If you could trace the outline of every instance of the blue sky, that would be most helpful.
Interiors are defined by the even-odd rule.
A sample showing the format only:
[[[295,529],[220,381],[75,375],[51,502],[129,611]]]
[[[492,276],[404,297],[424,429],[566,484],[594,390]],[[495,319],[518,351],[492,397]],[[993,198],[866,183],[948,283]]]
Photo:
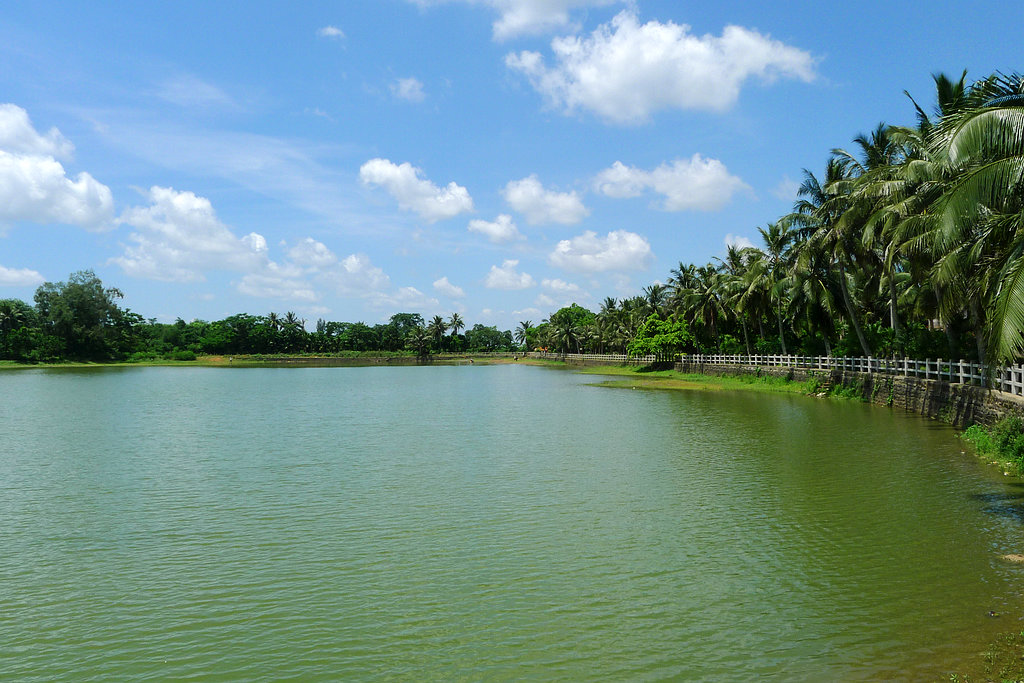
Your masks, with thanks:
[[[294,310],[304,318],[377,323],[400,311],[450,315],[508,330],[574,301],[595,310],[604,296],[630,297],[681,262],[702,264],[723,254],[728,241],[756,241],[757,229],[790,209],[803,168],[822,169],[830,151],[880,123],[913,123],[907,90],[925,107],[933,105],[932,73],[977,77],[1022,69],[1023,8],[1015,3],[693,3],[646,0],[352,0],[341,2],[237,2],[59,3],[36,0],[0,6],[0,298],[31,299],[36,286],[88,267],[125,293],[124,306],[163,321]]]

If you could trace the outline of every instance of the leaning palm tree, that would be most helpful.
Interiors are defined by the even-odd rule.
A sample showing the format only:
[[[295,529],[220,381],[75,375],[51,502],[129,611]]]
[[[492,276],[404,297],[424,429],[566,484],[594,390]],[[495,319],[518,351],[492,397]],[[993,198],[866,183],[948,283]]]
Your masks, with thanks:
[[[804,169],[804,179],[798,191],[798,199],[794,206],[794,211],[781,219],[779,223],[795,227],[797,239],[808,242],[807,247],[831,255],[831,261],[837,272],[837,279],[850,326],[854,331],[865,356],[871,356],[872,352],[863,331],[850,289],[850,270],[857,268],[857,257],[863,250],[858,236],[850,222],[839,221],[847,207],[847,195],[836,193],[836,189],[845,187],[843,181],[849,180],[849,168],[839,159],[833,157],[827,164],[823,183],[810,172]]]

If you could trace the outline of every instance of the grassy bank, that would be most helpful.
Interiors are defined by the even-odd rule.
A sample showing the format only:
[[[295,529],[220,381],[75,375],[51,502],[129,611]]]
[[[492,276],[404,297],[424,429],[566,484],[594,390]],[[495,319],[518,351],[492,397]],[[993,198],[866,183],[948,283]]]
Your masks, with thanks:
[[[965,440],[973,444],[979,456],[1002,468],[1007,472],[1018,475],[1024,474],[1024,423],[1019,417],[1009,417],[1003,419],[990,429],[977,425],[970,426],[962,435]]]
[[[468,354],[439,354],[421,358],[410,352],[383,353],[379,352],[346,352],[332,355],[302,354],[203,355],[188,360],[160,358],[129,359],[118,361],[72,361],[49,363],[27,363],[5,360],[0,361],[0,369],[57,368],[140,367],[163,367],[167,366],[184,367],[257,367],[308,366],[312,367],[327,366],[369,366],[387,364],[402,364],[409,365],[422,363],[453,364],[470,362],[483,364],[513,362],[511,357]]]
[[[649,367],[622,365],[582,366],[568,364],[561,361],[545,359],[527,359],[520,361],[533,365],[568,369],[583,374],[616,378],[593,383],[597,386],[617,388],[664,390],[685,390],[708,391],[737,390],[812,395],[819,395],[822,389],[817,379],[798,381],[767,375],[716,376],[681,372],[669,369],[653,369]]]

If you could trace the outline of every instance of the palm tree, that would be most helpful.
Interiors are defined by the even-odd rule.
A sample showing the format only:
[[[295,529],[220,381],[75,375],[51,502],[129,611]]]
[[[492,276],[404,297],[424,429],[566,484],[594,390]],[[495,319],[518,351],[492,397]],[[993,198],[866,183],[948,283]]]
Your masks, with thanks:
[[[525,350],[529,351],[528,345],[528,335],[533,326],[532,321],[526,320],[528,321],[521,321],[515,331],[514,336],[516,342],[525,348]]]
[[[871,356],[872,352],[864,335],[849,287],[849,270],[856,267],[856,258],[861,249],[856,235],[848,222],[841,222],[840,218],[847,207],[846,195],[836,194],[834,188],[844,188],[843,181],[849,180],[849,168],[839,159],[833,158],[828,161],[823,184],[812,173],[804,169],[804,180],[800,186],[793,212],[780,220],[781,224],[796,226],[798,239],[807,239],[806,249],[812,249],[831,255],[831,261],[837,272],[837,280],[849,322],[865,355]],[[811,252],[804,251],[806,259]]]
[[[453,312],[449,321],[448,326],[451,331],[450,341],[453,349],[456,349],[456,344],[460,330],[465,328],[465,323],[458,312]]]
[[[727,245],[726,259],[715,257],[719,264],[718,269],[721,275],[720,284],[723,294],[723,302],[727,311],[734,317],[740,321],[747,355],[751,355],[751,348],[749,338],[746,313],[739,304],[746,289],[744,281],[744,277],[748,269],[748,261],[753,255],[753,250],[749,248],[742,248],[734,244]]]
[[[722,299],[719,274],[713,266],[707,265],[697,269],[696,283],[689,292],[685,300],[685,308],[688,318],[710,333],[710,341],[717,349],[720,345],[718,330],[718,320],[726,315],[725,309]]]
[[[427,330],[434,342],[435,349],[441,350],[442,346],[442,341],[447,330],[448,326],[441,315],[435,315],[431,320],[427,328]]]
[[[669,294],[669,290],[666,286],[659,283],[655,283],[643,289],[643,294],[645,301],[648,314],[659,314],[667,301]]]
[[[420,325],[418,325],[411,330],[407,339],[406,345],[416,351],[418,356],[423,357],[428,356],[432,337],[428,329]]]
[[[979,355],[996,360],[1011,360],[1024,352],[1024,77],[1015,74],[1011,76],[998,75],[974,84],[964,106],[937,123],[930,139],[950,180],[942,196],[934,206],[936,247],[943,256],[939,268],[940,278],[946,282],[962,281],[973,323],[981,330],[987,327],[988,343],[979,342]],[[985,311],[990,311],[990,320],[979,319]]]

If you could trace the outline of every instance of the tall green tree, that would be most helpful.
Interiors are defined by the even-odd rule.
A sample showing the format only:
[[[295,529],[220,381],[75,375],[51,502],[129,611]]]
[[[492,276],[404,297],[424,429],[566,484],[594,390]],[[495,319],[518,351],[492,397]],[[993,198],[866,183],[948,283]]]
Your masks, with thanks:
[[[116,301],[124,296],[117,288],[106,288],[92,270],[84,270],[72,274],[66,282],[46,282],[36,290],[34,298],[42,332],[57,341],[57,350],[68,357],[78,359],[110,359],[117,354],[116,340],[118,327],[124,320],[125,312],[117,306]]]

